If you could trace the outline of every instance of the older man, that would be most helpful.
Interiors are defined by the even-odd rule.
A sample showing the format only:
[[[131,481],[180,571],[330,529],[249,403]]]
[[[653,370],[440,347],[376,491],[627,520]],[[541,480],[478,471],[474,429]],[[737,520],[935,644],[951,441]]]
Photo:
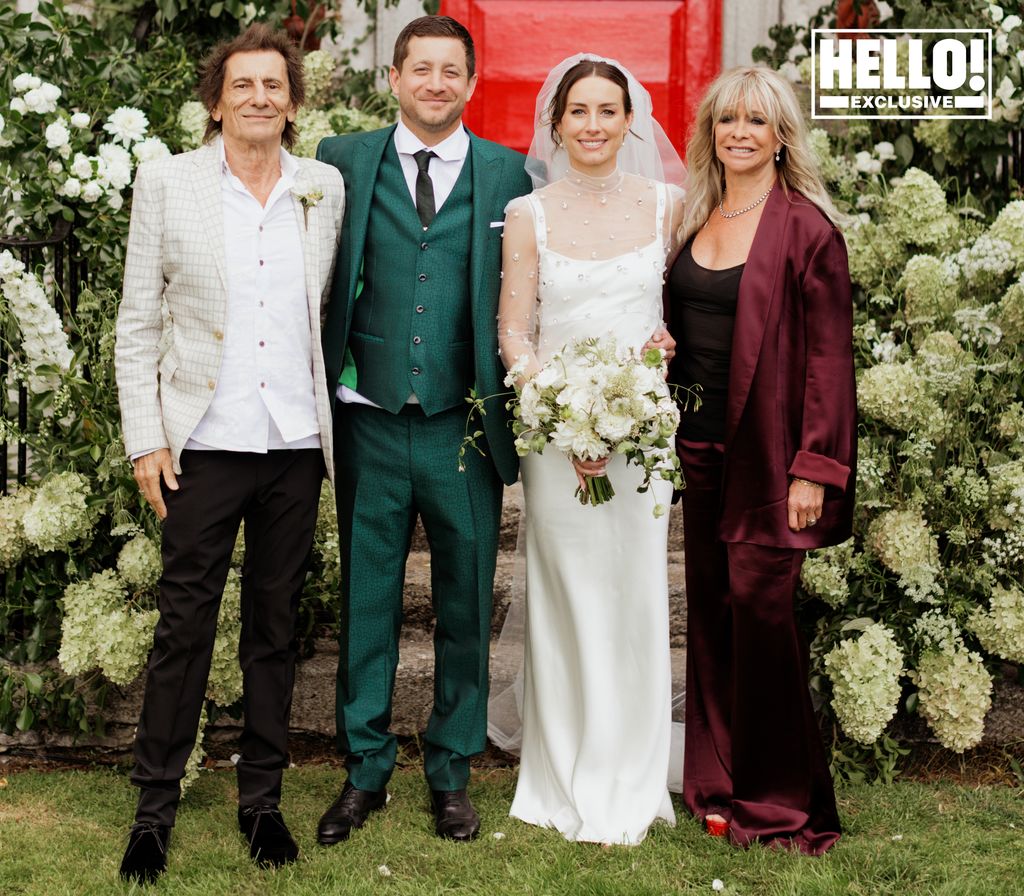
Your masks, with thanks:
[[[320,305],[332,269],[344,206],[344,187],[335,168],[289,155],[297,108],[304,98],[301,56],[284,35],[256,24],[234,40],[216,47],[203,65],[198,91],[210,113],[205,145],[196,151],[141,165],[136,179],[122,301],[117,326],[116,364],[125,444],[143,494],[163,521],[163,565],[157,626],[135,746],[132,781],[142,789],[121,870],[123,878],[149,883],[162,872],[187,758],[193,748],[206,688],[221,596],[240,523],[245,522],[246,552],[242,575],[242,630],[240,648],[245,719],[238,764],[239,826],[259,864],[275,866],[295,860],[298,850],[278,809],[295,663],[295,618],[313,537],[321,480],[331,469],[331,414],[319,337]]]

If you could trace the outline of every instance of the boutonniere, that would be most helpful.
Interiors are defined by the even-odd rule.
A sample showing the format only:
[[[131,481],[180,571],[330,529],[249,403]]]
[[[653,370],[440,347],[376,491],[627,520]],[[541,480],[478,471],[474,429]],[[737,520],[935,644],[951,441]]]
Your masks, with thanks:
[[[291,191],[293,196],[301,203],[303,208],[305,229],[308,231],[308,214],[310,209],[316,206],[323,197],[323,190],[316,188],[309,188],[307,189],[297,184]]]

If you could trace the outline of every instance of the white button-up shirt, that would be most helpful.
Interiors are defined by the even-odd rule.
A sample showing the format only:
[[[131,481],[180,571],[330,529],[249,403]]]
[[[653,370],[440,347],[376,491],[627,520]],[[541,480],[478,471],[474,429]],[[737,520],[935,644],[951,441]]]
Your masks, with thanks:
[[[469,136],[462,125],[436,146],[428,147],[400,120],[394,133],[395,145],[410,194],[415,205],[418,168],[414,154],[423,149],[430,149],[437,157],[430,160],[428,170],[433,186],[436,212],[440,210],[455,186],[469,151]],[[342,402],[367,404],[377,407],[375,403],[345,385],[338,385],[337,396]],[[409,402],[417,402],[414,392],[409,398]]]
[[[215,393],[208,409],[184,447],[262,453],[272,449],[319,448],[320,444],[313,378],[311,333],[300,227],[304,224],[290,193],[299,167],[297,161],[281,148],[281,176],[263,207],[231,171],[222,144],[222,188],[227,286],[227,307],[222,360]]]

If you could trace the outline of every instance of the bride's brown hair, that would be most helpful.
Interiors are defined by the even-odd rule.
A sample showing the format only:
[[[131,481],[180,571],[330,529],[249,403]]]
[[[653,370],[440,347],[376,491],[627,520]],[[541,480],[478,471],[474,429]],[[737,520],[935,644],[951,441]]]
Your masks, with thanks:
[[[632,111],[632,106],[627,79],[623,72],[606,61],[587,59],[574,65],[566,71],[557,87],[547,110],[547,115],[552,140],[556,146],[560,145],[560,138],[557,131],[557,126],[566,112],[568,94],[574,84],[584,78],[593,76],[605,78],[618,86],[622,90],[624,111],[627,118]]]

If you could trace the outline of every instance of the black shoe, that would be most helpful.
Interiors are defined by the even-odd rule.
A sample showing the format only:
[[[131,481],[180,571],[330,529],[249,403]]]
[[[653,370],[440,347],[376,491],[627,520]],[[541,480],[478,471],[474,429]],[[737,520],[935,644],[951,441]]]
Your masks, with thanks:
[[[170,834],[169,826],[148,822],[137,822],[130,828],[128,844],[120,868],[120,876],[125,880],[145,884],[153,883],[166,868],[166,855]]]
[[[297,860],[299,850],[286,825],[278,807],[270,805],[259,805],[251,807],[238,807],[238,821],[240,830],[247,840],[250,848],[250,857],[261,867],[278,867]]]
[[[471,802],[465,789],[451,791],[431,790],[431,807],[436,823],[435,831],[439,837],[460,841],[470,841],[478,836],[480,825],[480,819]]]
[[[347,780],[341,793],[319,820],[317,834],[318,842],[322,845],[332,845],[348,839],[352,829],[362,827],[371,812],[384,808],[387,800],[386,790],[373,791],[357,789]]]

